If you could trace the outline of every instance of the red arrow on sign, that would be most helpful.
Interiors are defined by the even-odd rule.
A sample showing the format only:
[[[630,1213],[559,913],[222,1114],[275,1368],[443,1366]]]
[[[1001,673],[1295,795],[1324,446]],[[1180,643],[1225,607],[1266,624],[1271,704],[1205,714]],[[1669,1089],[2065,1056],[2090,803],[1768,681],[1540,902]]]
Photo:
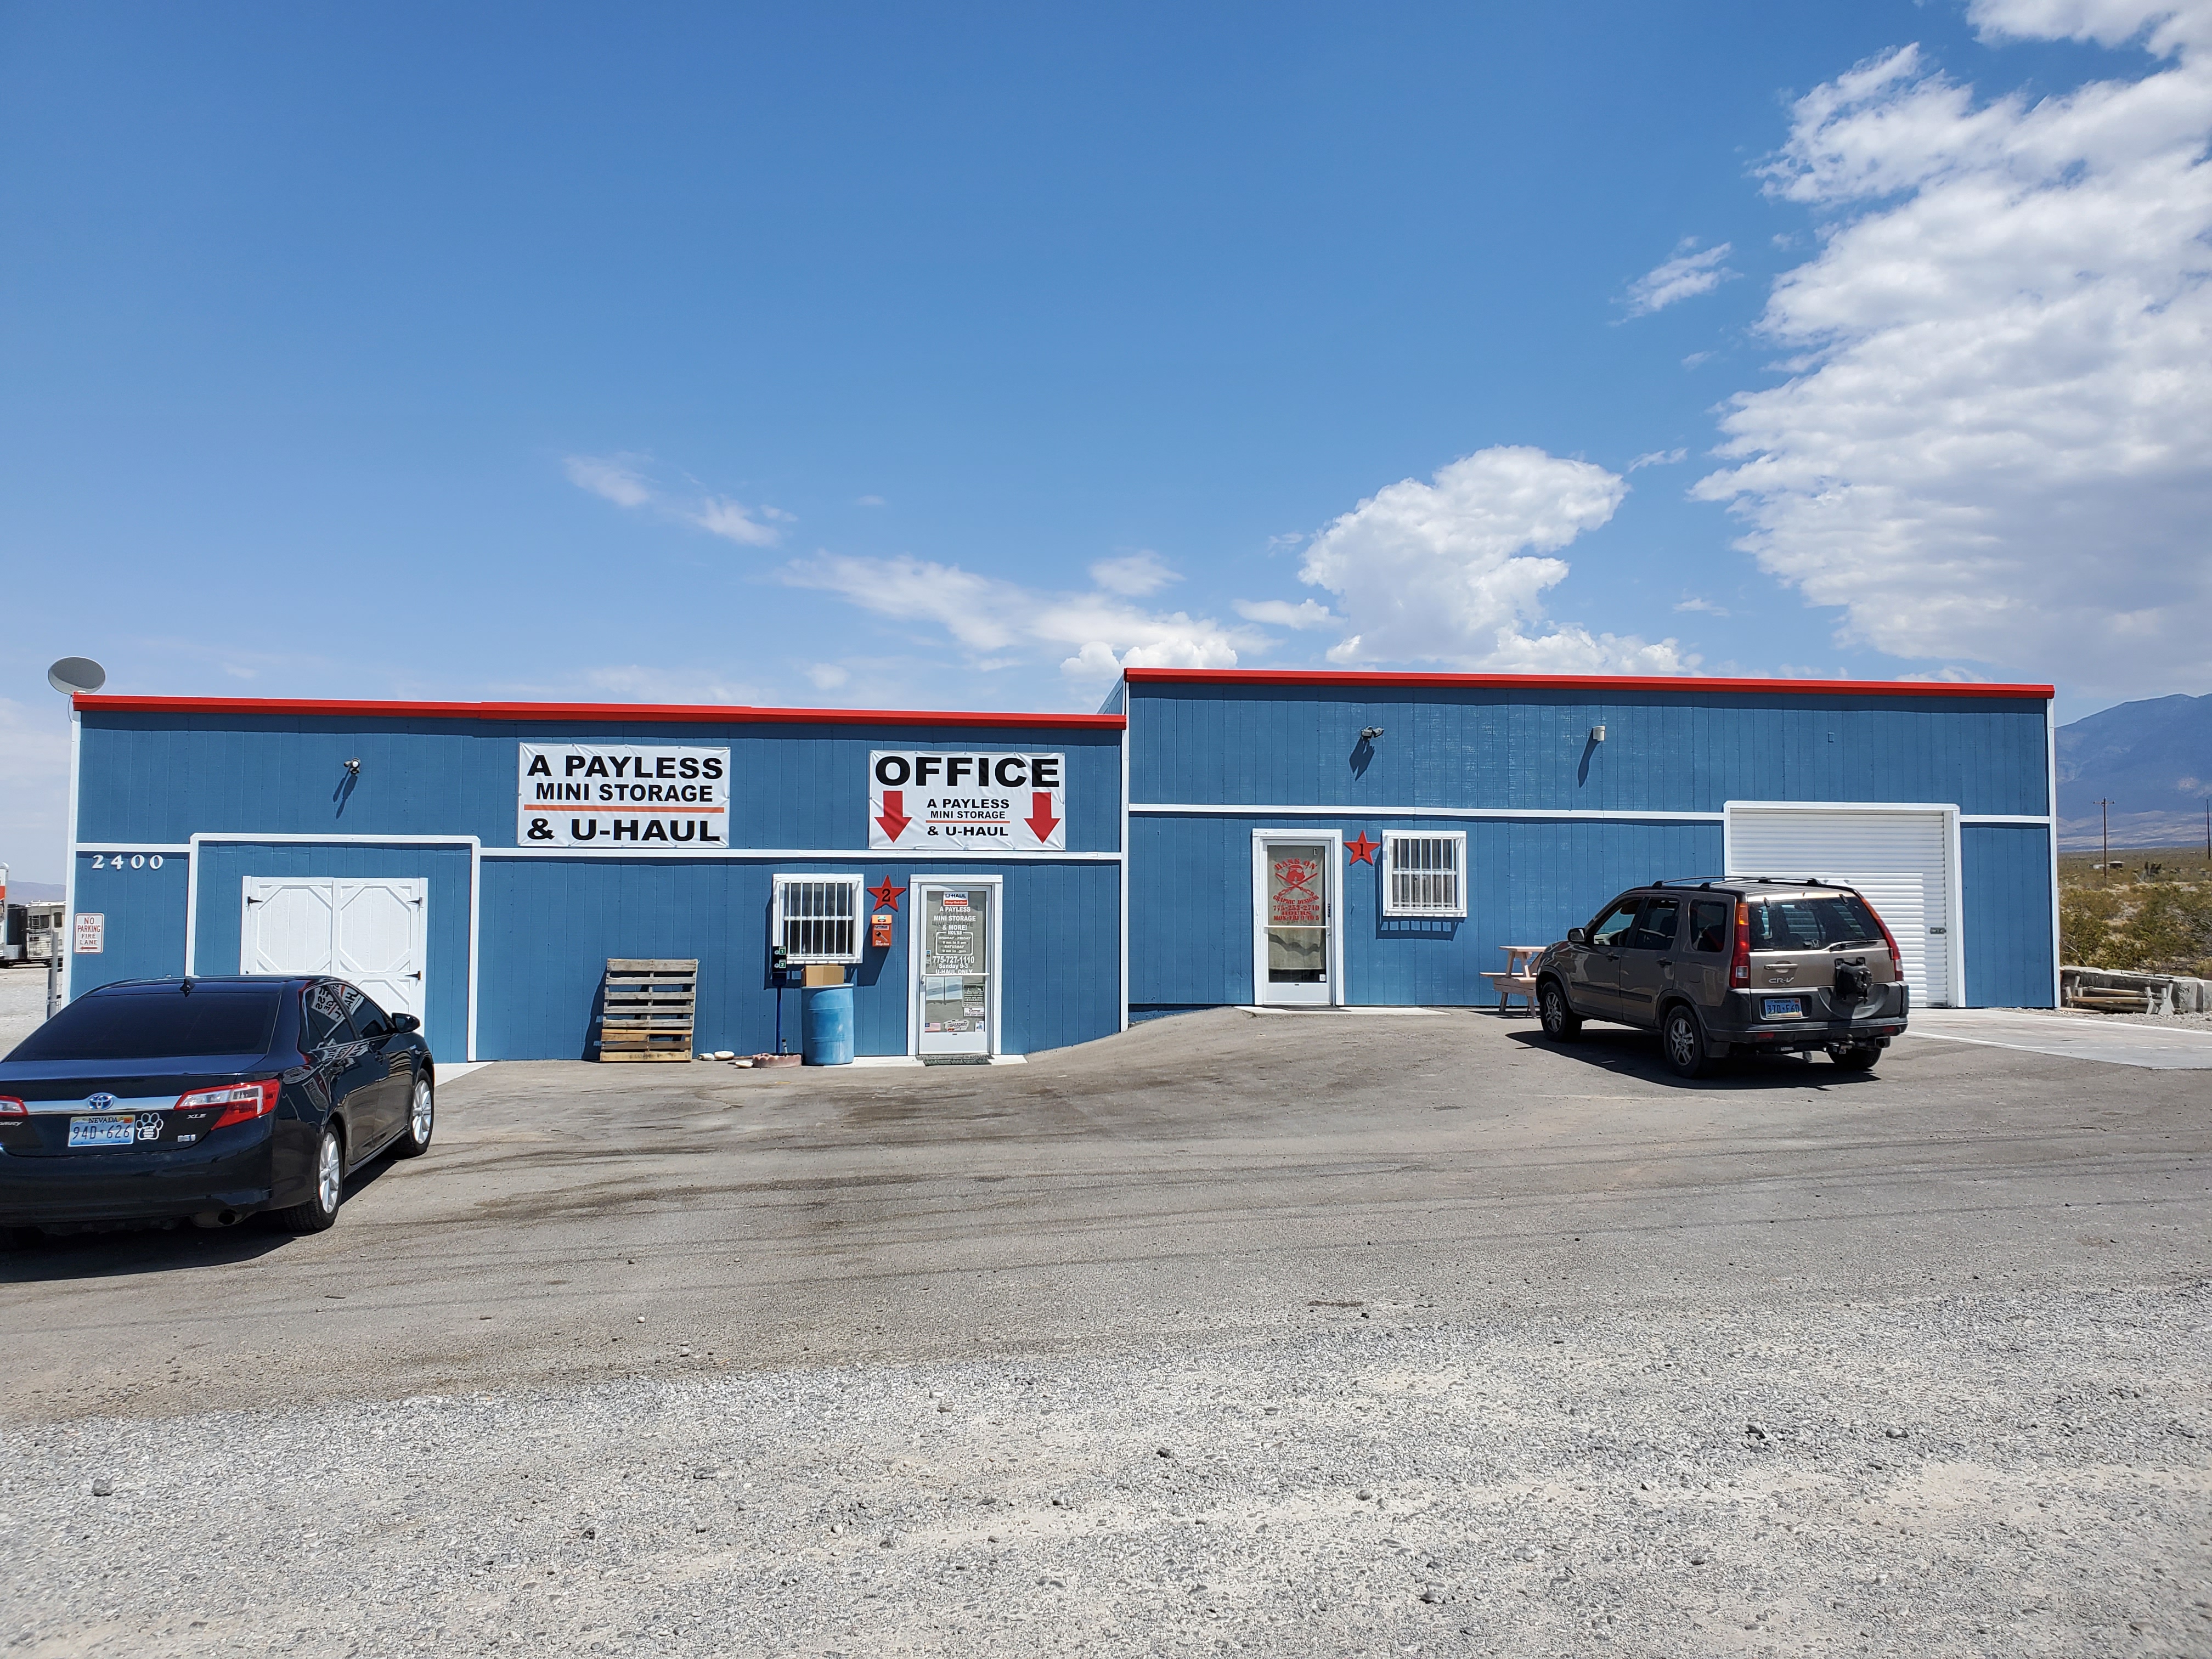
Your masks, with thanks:
[[[1048,842],[1052,832],[1060,821],[1052,814],[1052,794],[1048,792],[1037,792],[1033,794],[1033,810],[1030,817],[1024,820],[1040,842]]]
[[[902,813],[902,791],[886,790],[882,796],[883,811],[874,821],[883,829],[888,839],[896,841],[913,820]]]

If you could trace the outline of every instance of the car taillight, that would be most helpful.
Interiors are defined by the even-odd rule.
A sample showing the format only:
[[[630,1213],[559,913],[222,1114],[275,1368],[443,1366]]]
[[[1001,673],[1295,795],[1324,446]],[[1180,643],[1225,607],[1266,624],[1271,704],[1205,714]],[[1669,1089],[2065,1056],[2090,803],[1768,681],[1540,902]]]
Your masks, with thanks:
[[[27,1108],[25,1102],[18,1098],[0,1097],[0,1117],[27,1116]]]
[[[179,1097],[173,1110],[222,1107],[221,1114],[210,1127],[210,1130],[264,1115],[274,1111],[281,1089],[281,1080],[272,1079],[191,1091]]]
[[[1730,970],[1730,981],[1733,986],[1747,987],[1751,980],[1750,963],[1751,947],[1749,906],[1740,901],[1736,907],[1733,951]]]
[[[1895,940],[1887,925],[1869,904],[1867,908],[1869,915],[1873,915],[1881,931],[1892,963],[1893,981],[1903,982],[1901,954]]]

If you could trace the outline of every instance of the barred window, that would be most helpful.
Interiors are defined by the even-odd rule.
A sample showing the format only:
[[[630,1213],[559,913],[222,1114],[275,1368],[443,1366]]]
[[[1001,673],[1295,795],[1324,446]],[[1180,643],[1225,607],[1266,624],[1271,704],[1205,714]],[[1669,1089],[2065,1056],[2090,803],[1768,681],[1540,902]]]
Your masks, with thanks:
[[[858,963],[862,959],[860,924],[862,879],[860,876],[780,876],[775,877],[773,926],[774,939],[784,948],[787,961],[796,965],[812,963]]]
[[[1385,916],[1463,917],[1467,915],[1464,884],[1466,837],[1464,831],[1430,835],[1403,835],[1386,832],[1382,876]]]

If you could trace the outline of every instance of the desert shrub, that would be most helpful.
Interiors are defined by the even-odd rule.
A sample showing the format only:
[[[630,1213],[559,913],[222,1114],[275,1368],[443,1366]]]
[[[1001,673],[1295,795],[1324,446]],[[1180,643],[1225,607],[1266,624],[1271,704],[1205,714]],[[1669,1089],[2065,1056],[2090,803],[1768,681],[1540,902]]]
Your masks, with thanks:
[[[2148,882],[2122,888],[2066,888],[2061,894],[2062,954],[2068,963],[2124,971],[2171,973],[2212,976],[2212,886]]]

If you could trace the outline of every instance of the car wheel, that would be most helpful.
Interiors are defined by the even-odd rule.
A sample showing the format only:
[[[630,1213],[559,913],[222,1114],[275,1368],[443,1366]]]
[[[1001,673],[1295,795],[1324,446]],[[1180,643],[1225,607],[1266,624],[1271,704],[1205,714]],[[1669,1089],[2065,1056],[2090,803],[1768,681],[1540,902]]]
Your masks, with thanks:
[[[418,1076],[414,1082],[409,1116],[405,1128],[394,1146],[393,1155],[401,1158],[419,1157],[428,1150],[434,1127],[434,1102],[432,1082],[427,1078]]]
[[[1705,1044],[1700,1026],[1692,1011],[1678,1003],[1665,1014],[1662,1025],[1662,1048],[1667,1065],[1676,1075],[1689,1079],[1698,1077],[1705,1068],[1707,1059]]]
[[[315,1155],[313,1184],[307,1200],[300,1204],[270,1213],[270,1222],[281,1230],[303,1234],[324,1231],[334,1224],[343,1194],[343,1144],[337,1126],[326,1125],[322,1131]]]
[[[1558,1042],[1572,1042],[1580,1035],[1583,1021],[1571,1009],[1565,998],[1563,988],[1555,981],[1547,981],[1540,995],[1540,1013],[1542,1027],[1547,1036]]]
[[[1848,1070],[1867,1070],[1874,1066],[1881,1051],[1878,1045],[1871,1044],[1833,1045],[1826,1050],[1835,1065]]]

